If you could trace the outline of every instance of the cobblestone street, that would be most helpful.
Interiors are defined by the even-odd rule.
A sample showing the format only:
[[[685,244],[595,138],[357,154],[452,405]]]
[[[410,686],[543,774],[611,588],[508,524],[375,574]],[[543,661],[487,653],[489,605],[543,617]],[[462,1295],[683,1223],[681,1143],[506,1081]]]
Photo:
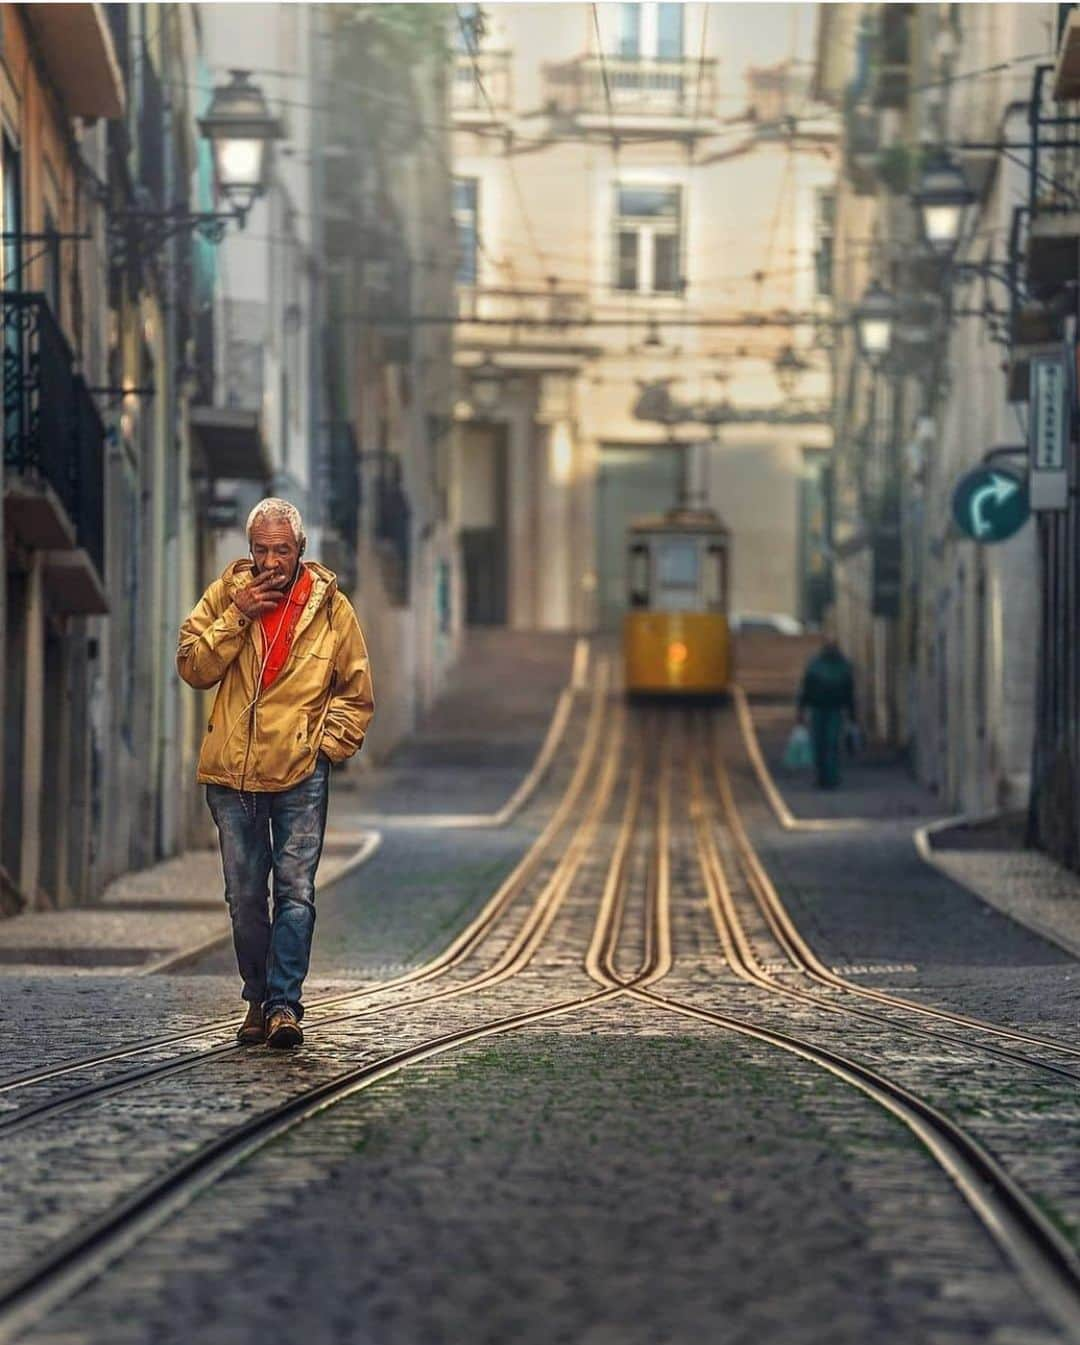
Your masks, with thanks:
[[[516,770],[501,761],[488,699],[499,668],[465,670],[451,714],[445,708],[390,767],[338,792],[331,826],[343,837],[379,830],[378,850],[322,887],[304,1047],[286,1054],[235,1046],[236,981],[227,949],[149,976],[115,969],[52,969],[7,955],[2,980],[13,1042],[0,1083],[1,1338],[45,1342],[237,1341],[496,1342],[975,1342],[1032,1345],[1079,1338],[1080,1048],[1074,1039],[1080,983],[1068,951],[988,905],[919,858],[911,832],[934,808],[895,772],[862,789],[863,815],[816,815],[818,798],[778,776],[792,811],[786,827],[765,800],[788,712],[767,696],[737,707],[627,704],[611,650],[556,641],[518,677]]]

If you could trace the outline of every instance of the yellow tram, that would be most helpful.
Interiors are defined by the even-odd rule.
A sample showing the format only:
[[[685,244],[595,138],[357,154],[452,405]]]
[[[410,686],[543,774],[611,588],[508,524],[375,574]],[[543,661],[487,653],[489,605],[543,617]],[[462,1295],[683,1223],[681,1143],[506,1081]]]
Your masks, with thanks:
[[[663,515],[636,519],[629,526],[627,563],[628,605],[623,628],[625,687],[628,694],[715,694],[727,691],[734,673],[728,616],[729,534],[721,519],[710,510],[678,508]]]

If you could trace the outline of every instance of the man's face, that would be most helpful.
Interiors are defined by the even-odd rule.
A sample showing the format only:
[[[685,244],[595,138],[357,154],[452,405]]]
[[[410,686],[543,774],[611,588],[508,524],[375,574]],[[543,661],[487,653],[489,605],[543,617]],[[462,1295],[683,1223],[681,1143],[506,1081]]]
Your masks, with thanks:
[[[268,573],[284,576],[287,582],[291,582],[295,574],[299,558],[299,546],[287,521],[279,520],[260,520],[251,530],[251,547],[256,574]]]

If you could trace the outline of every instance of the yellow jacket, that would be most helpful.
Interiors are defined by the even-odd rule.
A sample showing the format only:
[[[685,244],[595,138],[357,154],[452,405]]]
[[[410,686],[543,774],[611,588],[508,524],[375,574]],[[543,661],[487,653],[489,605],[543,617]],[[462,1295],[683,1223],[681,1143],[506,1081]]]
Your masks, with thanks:
[[[234,593],[253,579],[253,562],[245,559],[232,563],[208,589],[180,629],[176,665],[182,679],[197,690],[218,686],[198,762],[198,781],[247,790],[275,792],[290,788],[312,773],[320,751],[334,762],[341,762],[359,750],[373,712],[373,693],[366,645],[352,605],[337,589],[336,575],[316,562],[304,562],[314,578],[310,598],[297,622],[287,662],[273,682],[256,695],[264,650],[260,622],[246,617],[233,602]]]

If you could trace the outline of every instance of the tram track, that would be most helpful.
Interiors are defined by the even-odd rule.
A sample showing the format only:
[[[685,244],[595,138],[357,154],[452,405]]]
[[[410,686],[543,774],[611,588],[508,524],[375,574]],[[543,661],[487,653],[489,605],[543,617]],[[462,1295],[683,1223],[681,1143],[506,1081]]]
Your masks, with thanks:
[[[644,726],[640,717],[631,721],[629,770],[590,937],[583,953],[584,969],[596,988],[515,1013],[503,1014],[440,1033],[326,1079],[210,1141],[139,1186],[105,1212],[85,1222],[0,1285],[0,1342],[8,1341],[101,1274],[127,1249],[268,1143],[359,1092],[418,1063],[472,1043],[575,1012],[590,1011],[624,999],[775,1048],[827,1072],[900,1121],[944,1172],[1050,1318],[1073,1340],[1080,1341],[1080,1266],[1070,1246],[1000,1163],[973,1136],[916,1093],[881,1071],[791,1031],[695,1004],[680,993],[655,989],[677,964],[672,922],[675,895],[672,872],[675,837],[696,859],[714,932],[718,935],[728,969],[763,973],[748,983],[770,1000],[809,997],[813,1008],[839,1009],[833,1001],[784,985],[762,970],[736,905],[721,901],[715,872],[721,857],[706,844],[711,828],[699,755],[692,749],[677,756],[691,762],[686,820],[673,806],[677,733],[693,742],[692,720],[662,714]],[[499,984],[523,972],[534,960],[588,857],[597,853],[598,837],[616,797],[626,724],[617,711],[613,738],[588,802],[564,854],[503,958]],[[619,945],[638,910],[643,930],[640,962],[634,971],[620,969]],[[495,969],[447,992],[465,998],[491,985]],[[630,877],[642,873],[638,906]],[[895,1030],[900,1025],[881,1014],[881,1024]],[[410,1006],[383,1006],[388,1013]]]
[[[852,982],[824,964],[802,936],[750,840],[737,805],[718,743],[719,720],[715,722],[709,763],[721,819],[735,851],[742,876],[774,942],[791,970],[830,990],[840,992],[846,1003],[782,982],[756,954],[738,910],[726,873],[706,821],[707,804],[701,787],[699,759],[693,758],[692,771],[696,815],[707,869],[710,908],[721,940],[726,922],[732,946],[724,950],[736,974],[771,991],[837,1012],[854,1014],[898,1030],[977,1050],[1020,1066],[1080,1083],[1080,1070],[988,1042],[907,1021],[851,1003],[851,998],[881,1005],[907,1015],[916,1015],[1005,1041],[1042,1048],[1080,1061],[1080,1049],[1058,1040],[918,1002],[886,991]]]
[[[650,988],[655,977],[623,984],[622,994],[639,1002],[761,1042],[811,1063],[863,1094],[902,1123],[947,1176],[1048,1316],[1074,1341],[1080,1341],[1080,1260],[1067,1240],[1004,1167],[977,1138],[921,1096],[881,1071],[788,1030],[780,1031],[748,1019],[701,1007],[680,997]],[[740,963],[747,940],[732,906],[711,900],[715,879],[701,826],[701,810],[696,801],[692,804],[692,825],[701,871],[725,960],[733,972]],[[657,943],[671,947],[671,913],[662,884],[655,888],[652,917],[666,931],[659,934]],[[764,977],[752,984],[774,997],[786,988]],[[888,1027],[897,1025],[883,1018]]]
[[[307,1020],[315,1026],[328,1021],[319,1017],[320,1010],[381,995],[445,975],[470,957],[497,927],[534,874],[582,800],[608,721],[610,665],[606,658],[597,661],[589,714],[580,754],[565,793],[538,836],[483,907],[445,949],[424,964],[378,984],[312,999]],[[104,1065],[197,1040],[220,1031],[235,1031],[235,1021],[228,1019],[213,1022],[18,1075],[0,1080],[0,1097],[8,1093]],[[244,1049],[233,1039],[196,1055],[200,1061]],[[175,1062],[165,1062],[127,1075],[135,1083],[155,1076]],[[0,1116],[0,1133],[29,1116],[30,1108]],[[80,1091],[80,1098],[94,1095],[96,1085]]]
[[[614,787],[624,734],[624,711],[616,710],[616,720],[596,790],[555,868],[528,911],[518,932],[491,967],[463,982],[432,993],[317,1018],[314,1025],[322,1029],[384,1013],[395,1014],[497,985],[526,966],[558,912],[587,850]],[[224,1055],[245,1049],[234,1042],[131,1071],[0,1116],[0,1140],[29,1126],[72,1110],[83,1104],[98,1102],[146,1084],[196,1069]],[[402,979],[401,984],[413,984],[443,976],[474,953],[492,931],[495,923],[486,920],[468,943],[459,937],[460,950],[450,957],[454,945],[437,961],[438,970]],[[581,791],[573,787],[564,801],[568,813],[581,803]],[[582,775],[583,783],[596,755],[582,753],[586,768]],[[504,913],[506,904],[500,904],[495,919]],[[509,901],[505,883],[496,895],[503,894]],[[354,998],[346,995],[344,1002],[354,1002]]]
[[[599,929],[586,957],[587,971],[604,985],[621,987],[621,996],[758,1041],[803,1059],[850,1086],[901,1122],[943,1171],[1050,1318],[1062,1327],[1069,1339],[1080,1342],[1080,1264],[1075,1251],[1008,1171],[977,1138],[921,1096],[883,1072],[788,1030],[781,1031],[741,1016],[721,1013],[652,988],[672,967],[670,847],[672,843],[671,791],[672,725],[664,724],[656,805],[655,850],[644,910],[645,930],[653,930],[640,971],[631,979],[617,975],[612,949],[603,942],[618,937],[618,923],[625,908],[625,894],[616,890],[625,879],[625,850],[617,851],[601,905],[611,914],[601,937]],[[823,997],[795,991],[761,971],[728,886],[718,886],[719,858],[710,838],[693,721],[682,715],[680,727],[691,746],[681,757],[690,761],[690,828],[711,915],[727,965],[736,976],[773,997],[795,998],[816,1008],[844,1011]],[[884,1027],[896,1029],[897,1024],[883,1015],[873,1015]],[[640,800],[627,800],[627,816],[640,809]],[[712,765],[723,770],[713,739]]]
[[[620,985],[604,985],[580,995],[440,1034],[323,1081],[217,1137],[136,1188],[104,1212],[59,1239],[17,1273],[0,1282],[0,1342],[13,1340],[29,1325],[97,1277],[123,1253],[207,1187],[269,1143],[320,1112],[412,1065],[473,1042],[607,1001],[622,992]],[[619,709],[613,736],[591,802],[559,867],[531,910],[528,928],[518,932],[514,952],[499,969],[446,993],[462,998],[521,973],[534,958],[565,900],[579,867],[591,848],[613,797],[623,750],[626,714]],[[617,891],[610,870],[620,864],[637,818],[637,806],[623,808],[604,893]],[[616,902],[599,902],[593,941],[599,949],[613,943],[610,932],[617,913]],[[640,800],[645,759],[639,742],[631,768],[627,797]]]

